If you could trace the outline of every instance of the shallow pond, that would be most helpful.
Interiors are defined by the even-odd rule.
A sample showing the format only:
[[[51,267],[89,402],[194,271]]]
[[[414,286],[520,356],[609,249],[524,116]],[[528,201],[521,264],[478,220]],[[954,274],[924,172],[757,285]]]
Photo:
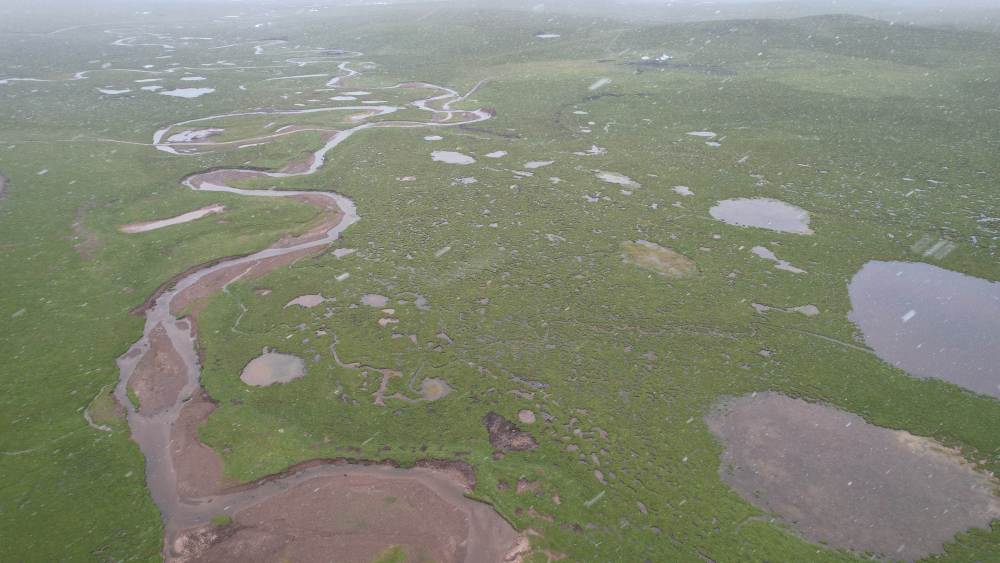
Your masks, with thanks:
[[[450,164],[463,165],[468,165],[476,162],[474,158],[470,156],[457,152],[451,151],[434,151],[432,154],[432,159],[438,162],[442,162]]]
[[[173,97],[190,98],[196,98],[211,93],[215,92],[215,88],[179,88],[176,89],[159,92],[159,94]]]
[[[831,407],[772,393],[756,393],[724,402],[705,421],[724,447],[719,469],[720,477],[747,501],[768,512],[779,515],[808,540],[858,552],[872,552],[893,560],[912,560],[943,551],[943,544],[970,527],[988,528],[992,519],[1000,516],[1000,501],[992,492],[997,482],[968,463],[957,450],[949,449],[930,439],[872,425],[857,415]]]
[[[361,299],[363,304],[373,307],[377,308],[381,308],[386,306],[388,302],[388,297],[382,295],[376,294],[364,294]]]
[[[814,233],[809,227],[810,218],[808,212],[800,208],[782,201],[768,198],[737,198],[720,201],[710,209],[711,216],[716,219],[735,226],[762,228],[778,232],[782,232],[807,235]]]
[[[861,330],[867,343],[879,357],[917,377],[943,379],[976,392],[1000,398],[1000,284],[923,263],[870,261],[854,276],[848,288],[853,311],[848,316]]]
[[[254,386],[269,386],[276,383],[286,383],[301,377],[305,374],[305,363],[301,358],[292,355],[265,351],[262,355],[250,361],[243,370],[240,378],[244,383]]]

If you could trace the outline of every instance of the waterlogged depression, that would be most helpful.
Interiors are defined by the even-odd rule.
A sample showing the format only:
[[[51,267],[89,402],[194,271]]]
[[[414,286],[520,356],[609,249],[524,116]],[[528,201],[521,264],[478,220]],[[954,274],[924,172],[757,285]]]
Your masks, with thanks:
[[[833,547],[873,553],[890,560],[913,560],[943,551],[943,544],[968,528],[986,528],[994,518],[1000,517],[1000,500],[992,493],[999,483],[989,475],[979,472],[957,452],[929,439],[872,425],[855,414],[774,393],[757,393],[723,402],[705,421],[725,448],[719,470],[721,478],[750,503],[782,517],[807,539]]]
[[[810,217],[808,212],[800,208],[782,201],[768,198],[736,198],[720,201],[710,209],[711,216],[716,219],[732,225],[767,229],[772,231],[807,235],[814,234],[809,227]]]
[[[872,261],[867,263],[853,278],[848,288],[853,310],[848,317],[860,328],[868,345],[884,360],[916,377],[943,379],[975,392],[1000,398],[1000,283],[984,280],[924,263]]]

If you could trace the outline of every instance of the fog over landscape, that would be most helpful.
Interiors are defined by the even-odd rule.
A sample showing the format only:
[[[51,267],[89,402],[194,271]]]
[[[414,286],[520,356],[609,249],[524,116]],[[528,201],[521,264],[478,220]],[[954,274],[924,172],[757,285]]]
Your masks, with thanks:
[[[557,561],[755,562],[994,561],[1000,557],[1000,6],[995,0],[95,0],[0,1],[0,561],[353,562],[551,563]]]

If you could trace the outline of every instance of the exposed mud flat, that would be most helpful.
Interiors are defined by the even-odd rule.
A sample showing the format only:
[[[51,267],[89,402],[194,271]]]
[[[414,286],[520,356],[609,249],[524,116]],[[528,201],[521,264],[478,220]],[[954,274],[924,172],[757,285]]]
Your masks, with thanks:
[[[1000,398],[1000,284],[923,263],[871,261],[867,263],[853,278],[848,288],[853,311],[848,316],[861,330],[867,343],[879,357],[916,377],[943,379],[975,392]]]
[[[697,273],[697,268],[693,261],[669,248],[663,247],[655,243],[643,240],[622,243],[622,255],[625,262],[657,273],[665,277],[674,278],[688,277]]]
[[[175,403],[186,382],[184,358],[174,349],[167,332],[162,325],[158,325],[150,333],[150,346],[141,356],[128,382],[129,388],[135,392],[140,404],[139,412],[145,415],[152,415],[162,412]]]
[[[189,222],[214,214],[222,214],[225,210],[225,206],[220,204],[214,204],[170,218],[147,222],[136,223],[125,225],[118,229],[122,232],[132,234],[146,232],[159,229],[166,227]]]
[[[716,219],[735,226],[763,228],[777,232],[811,235],[813,231],[809,228],[810,217],[807,211],[782,201],[768,198],[738,198],[720,201],[710,209],[711,216]]]
[[[287,383],[305,375],[305,362],[297,356],[269,351],[265,351],[263,354],[252,360],[245,366],[239,378],[245,383],[254,386],[268,386],[278,383]]]
[[[186,530],[171,545],[172,561],[199,562],[222,561],[281,561],[326,562],[336,553],[336,561],[366,563],[376,560],[389,546],[398,546],[409,560],[427,560],[444,562],[513,561],[523,549],[520,538],[489,506],[464,498],[469,489],[445,471],[430,467],[404,470],[383,466],[357,466],[328,464],[308,467],[289,477],[292,482],[289,487],[236,513],[231,524],[224,527],[202,526]]]
[[[861,417],[835,408],[771,393],[760,393],[727,401],[705,419],[710,429],[725,447],[720,468],[720,477],[750,503],[782,517],[808,540],[858,552],[872,552],[891,559],[915,560],[942,551],[943,545],[958,533],[974,527],[986,528],[1000,513],[1000,500],[993,493],[998,481],[977,471],[957,451],[948,449],[933,440],[868,424]]]

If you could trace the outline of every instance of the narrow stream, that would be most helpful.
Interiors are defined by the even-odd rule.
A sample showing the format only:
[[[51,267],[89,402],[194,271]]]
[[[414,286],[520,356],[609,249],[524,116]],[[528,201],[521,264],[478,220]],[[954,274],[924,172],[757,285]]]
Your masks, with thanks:
[[[223,276],[226,284],[234,281],[262,260],[325,247],[336,241],[345,230],[360,219],[353,201],[332,191],[287,191],[274,188],[257,190],[236,188],[219,182],[230,174],[242,180],[253,178],[280,178],[311,175],[324,166],[328,153],[353,135],[366,129],[396,127],[448,127],[488,120],[492,114],[482,110],[451,110],[451,104],[464,99],[483,83],[464,96],[450,89],[424,83],[406,83],[389,88],[425,88],[435,90],[434,95],[410,104],[431,113],[431,122],[399,121],[368,122],[336,133],[320,148],[313,153],[308,168],[300,172],[283,172],[236,169],[207,171],[190,176],[181,183],[188,188],[199,191],[223,192],[250,197],[295,197],[328,198],[340,211],[341,219],[322,236],[286,246],[275,245],[250,255],[210,263],[181,278],[159,296],[145,312],[145,325],[142,337],[117,361],[121,374],[114,394],[126,410],[131,433],[146,459],[146,479],[152,498],[162,513],[168,550],[172,540],[179,531],[208,522],[213,515],[235,513],[293,485],[318,476],[362,471],[384,474],[406,472],[385,467],[351,466],[318,466],[286,476],[200,498],[185,498],[178,489],[178,473],[171,450],[171,431],[186,401],[200,389],[200,368],[191,321],[176,316],[172,309],[175,298],[187,289],[198,285],[214,274]],[[129,399],[127,389],[129,381],[143,357],[153,352],[151,335],[157,327],[162,327],[174,352],[182,359],[185,379],[183,388],[169,407],[152,414],[138,412]],[[217,118],[266,113],[283,114],[306,113],[302,111],[246,112],[185,121],[155,132],[153,143],[156,148],[173,152],[165,138],[167,133],[176,127]],[[330,81],[329,86],[339,85],[342,79],[358,75],[357,71],[348,68],[348,62],[337,65],[344,74]],[[372,116],[383,115],[402,108],[364,106],[351,109],[377,110]],[[483,521],[473,518],[469,525],[474,528]],[[347,108],[323,108],[312,112]]]

